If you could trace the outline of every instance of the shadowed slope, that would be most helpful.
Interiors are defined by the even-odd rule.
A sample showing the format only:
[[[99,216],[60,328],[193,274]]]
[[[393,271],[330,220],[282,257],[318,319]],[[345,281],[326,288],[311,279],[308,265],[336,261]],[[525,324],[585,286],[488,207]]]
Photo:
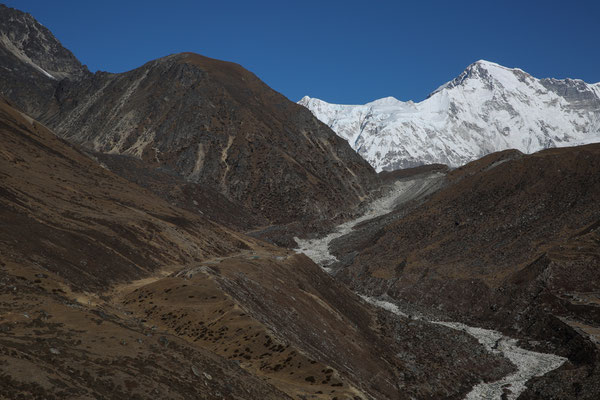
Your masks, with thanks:
[[[38,123],[4,103],[0,104],[1,225],[0,248],[3,256],[0,271],[0,359],[0,395],[10,398],[26,395],[42,397],[188,398],[192,397],[262,399],[310,396],[315,399],[358,398],[460,397],[481,380],[495,380],[513,369],[505,359],[478,350],[475,339],[442,328],[409,321],[374,309],[308,259],[230,231],[195,214],[170,205],[141,188],[109,172]]]
[[[452,318],[501,329],[516,337],[536,337],[539,350],[567,356],[572,362],[538,380],[537,393],[558,398],[595,398],[600,392],[600,379],[597,374],[600,315],[600,232],[600,144],[546,150],[527,156],[513,150],[492,154],[448,173],[446,186],[423,201],[407,205],[379,220],[365,225],[336,243],[334,252],[342,262],[337,276],[359,291],[377,295],[385,294],[423,307],[441,310]],[[544,388],[544,384],[551,381],[555,384]]]
[[[247,247],[245,240],[200,216],[177,209],[145,190],[111,173],[49,131],[41,124],[21,114],[3,101],[0,105],[0,127],[2,134],[0,158],[1,169],[0,213],[5,229],[1,230],[4,258],[39,265],[53,272],[62,273],[73,284],[91,288],[104,287],[111,281],[134,278],[153,271],[163,264],[183,263],[216,255],[224,255]]]
[[[365,197],[372,180],[376,179],[374,172],[346,143],[304,109],[268,87],[254,75],[236,64],[211,59],[194,54],[184,53],[152,61],[137,69],[121,74],[98,73],[91,79],[65,85],[56,94],[62,110],[47,121],[61,136],[95,151],[130,155],[140,158],[149,166],[167,168],[183,176],[186,180],[206,186],[255,211],[272,222],[283,223],[302,219],[334,216],[341,208],[355,206]]]

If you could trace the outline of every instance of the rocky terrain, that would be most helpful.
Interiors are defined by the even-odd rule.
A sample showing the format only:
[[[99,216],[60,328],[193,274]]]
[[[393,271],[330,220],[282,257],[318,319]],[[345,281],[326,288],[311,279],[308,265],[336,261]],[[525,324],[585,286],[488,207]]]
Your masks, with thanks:
[[[342,137],[378,171],[412,167],[424,164],[439,163],[457,167],[491,153],[513,148],[528,154],[546,148],[569,146],[600,141],[600,83],[591,84],[575,79],[537,79],[519,68],[507,68],[491,62],[480,60],[467,67],[465,71],[453,80],[440,87],[419,103],[399,101],[391,96],[362,105],[337,105],[306,96],[299,101]]]
[[[455,168],[434,164],[377,173],[351,146],[305,108],[286,99],[240,65],[188,53],[166,56],[125,73],[90,72],[30,15],[0,5],[0,110],[0,398],[144,399],[148,398],[377,400],[382,399],[596,399],[600,397],[600,202],[600,144],[524,153],[514,149],[497,152]],[[426,140],[431,152],[399,160],[382,151],[371,161],[377,169],[439,160],[453,166],[506,146],[528,151],[594,137],[598,95],[596,86],[577,81],[537,80],[522,72],[479,61],[423,103],[449,106],[429,109],[450,127],[461,122],[474,136],[447,134],[464,142]],[[502,140],[480,134],[479,119],[499,122],[516,102],[553,114],[514,114],[508,130],[500,129]],[[373,106],[362,127],[384,141],[377,109],[394,120],[399,102],[390,98]],[[471,120],[467,105],[453,100],[479,89],[491,96],[478,106],[484,113]],[[361,135],[352,144],[361,152],[369,142]],[[479,146],[474,138],[493,143],[491,147]],[[529,90],[535,90],[541,102],[533,101]],[[541,134],[536,130],[540,120],[546,121]],[[345,112],[344,105],[327,109]]]
[[[528,345],[539,350],[568,357],[570,361],[559,369],[548,374],[522,396],[526,398],[596,398],[600,392],[600,378],[597,374],[598,352],[598,263],[600,256],[598,241],[600,181],[600,144],[548,150],[530,155],[509,151],[493,154],[448,173],[441,188],[425,197],[419,195],[435,176],[428,175],[405,178],[400,184],[409,189],[394,211],[356,226],[354,230],[331,242],[331,251],[338,261],[327,266],[335,276],[359,292],[374,297],[386,296],[410,308],[477,326],[492,327],[515,337],[534,339]]]
[[[161,270],[167,265],[197,261],[207,257],[230,254],[253,246],[251,242],[199,216],[175,208],[144,190],[107,171],[49,131],[41,124],[19,112],[3,101],[0,105],[1,165],[0,249],[2,256],[0,267],[0,324],[1,330],[0,397],[5,398],[135,398],[169,394],[172,398],[185,398],[200,392],[211,398],[221,398],[220,393],[229,393],[243,399],[249,395],[277,399],[284,397],[281,392],[246,373],[237,366],[173,337],[168,351],[150,331],[106,303],[106,290],[116,283],[140,278]],[[193,369],[211,372],[212,380]],[[240,377],[230,383],[224,377]],[[172,374],[175,367],[180,368],[180,374]]]
[[[60,275],[75,285],[91,289],[101,289],[118,280],[138,278],[156,270],[158,266],[167,263],[182,263],[230,253],[249,246],[249,241],[233,231],[228,230],[197,214],[182,211],[101,167],[91,159],[59,138],[40,123],[22,114],[3,101],[0,110],[2,118],[2,213],[5,227],[1,232],[4,259],[27,257],[28,262]]]
[[[38,119],[48,113],[56,112],[56,103],[54,95],[62,80],[78,80],[90,74],[86,67],[81,64],[69,50],[65,49],[49,30],[35,20],[33,16],[0,4],[0,68],[2,72],[0,76],[0,93],[5,97],[11,99],[18,108],[33,117]]]
[[[140,398],[159,397],[343,399],[434,397],[461,398],[476,382],[495,380],[515,369],[509,361],[484,351],[472,337],[452,333],[449,329],[403,320],[378,311],[328,275],[310,259],[239,234],[184,209],[172,206],[148,191],[104,169],[92,159],[59,138],[41,124],[2,101],[0,108],[2,205],[1,209],[0,328],[3,334],[0,340],[0,396],[43,398]]]
[[[255,76],[238,65],[211,59],[195,54],[178,54],[153,61],[135,70],[122,74],[96,74],[93,78],[65,86],[57,95],[61,108],[60,113],[45,121],[62,137],[98,152],[130,155],[140,159],[150,166],[166,168],[179,174],[186,180],[217,191],[272,222],[279,223],[334,215],[340,207],[353,206],[364,199],[374,175],[369,165],[329,129],[305,110],[269,88]]]
[[[245,231],[254,227],[268,225],[269,221],[256,213],[240,204],[232,201],[218,191],[206,186],[187,181],[177,173],[167,168],[148,168],[147,164],[140,160],[131,156],[93,152],[87,152],[88,155],[116,174],[136,184],[145,188],[174,205],[202,215],[211,220],[238,231]]]
[[[0,10],[3,40],[0,44],[3,64],[10,73],[2,74],[7,84],[1,86],[0,93],[20,109],[51,128],[60,136],[90,151],[131,156],[142,161],[149,173],[156,169],[167,170],[186,181],[226,197],[230,201],[272,223],[283,223],[335,216],[341,208],[350,208],[363,201],[376,178],[373,169],[340,138],[303,107],[295,104],[270,88],[253,74],[236,64],[187,53],[172,55],[149,62],[137,69],[119,74],[100,72],[91,74],[43,27],[29,15],[3,6]]]

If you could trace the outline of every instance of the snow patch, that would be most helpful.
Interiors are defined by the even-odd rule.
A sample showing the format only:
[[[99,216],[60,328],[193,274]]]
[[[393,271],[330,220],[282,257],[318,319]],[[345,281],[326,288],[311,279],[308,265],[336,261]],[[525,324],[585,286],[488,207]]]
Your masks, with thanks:
[[[47,77],[51,79],[56,80],[56,78],[41,67],[28,57],[22,49],[15,45],[11,39],[3,32],[0,36],[0,42],[6,49],[23,62],[31,66],[40,72]]]

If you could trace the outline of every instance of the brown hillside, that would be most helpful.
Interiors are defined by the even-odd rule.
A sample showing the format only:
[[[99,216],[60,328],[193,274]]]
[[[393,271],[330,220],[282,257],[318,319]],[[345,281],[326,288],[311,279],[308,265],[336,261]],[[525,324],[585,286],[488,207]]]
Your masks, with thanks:
[[[426,308],[440,310],[452,318],[501,329],[514,336],[535,338],[545,344],[541,350],[566,355],[577,367],[565,367],[548,375],[536,385],[537,395],[559,398],[595,398],[600,392],[600,378],[597,374],[600,314],[600,143],[586,146],[546,150],[530,155],[509,151],[492,154],[449,173],[446,186],[421,203],[402,208],[378,222],[368,224],[337,243],[338,257],[343,260],[338,276],[358,291],[388,295]],[[548,382],[556,382],[550,390],[543,389]]]
[[[140,277],[156,270],[162,265],[196,261],[209,257],[228,254],[249,246],[247,240],[193,213],[187,213],[168,204],[159,198],[102,168],[98,164],[57,137],[41,124],[15,110],[3,101],[0,105],[0,127],[2,135],[0,159],[1,170],[0,213],[4,229],[0,230],[3,259],[40,266],[49,271],[60,274],[79,288],[102,288],[115,281]]]
[[[411,322],[372,308],[304,256],[296,255],[232,232],[193,213],[171,206],[151,193],[106,170],[41,125],[2,102],[0,106],[1,219],[0,310],[0,396],[8,398],[28,397],[39,398],[207,398],[258,399],[281,398],[346,399],[432,397],[462,397],[477,381],[497,379],[512,370],[511,364],[493,354],[472,351],[479,346],[474,338],[417,321]]]
[[[334,216],[342,207],[351,207],[364,199],[376,175],[370,166],[326,126],[314,118],[310,112],[271,89],[254,75],[237,64],[211,59],[194,54],[183,53],[152,61],[137,69],[121,74],[98,73],[91,79],[63,84],[56,95],[61,107],[59,112],[45,120],[58,134],[72,142],[98,152],[131,155],[141,159],[151,168],[162,167],[177,173],[189,181],[215,190],[274,223],[285,223],[298,220]]]

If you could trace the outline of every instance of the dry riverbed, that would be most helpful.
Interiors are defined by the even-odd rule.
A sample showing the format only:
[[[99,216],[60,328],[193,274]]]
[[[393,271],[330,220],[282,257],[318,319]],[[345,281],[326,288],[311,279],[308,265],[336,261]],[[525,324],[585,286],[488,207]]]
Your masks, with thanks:
[[[552,354],[548,354],[531,351],[519,347],[516,340],[503,335],[499,332],[492,330],[468,326],[463,323],[434,320],[419,316],[415,317],[430,323],[445,326],[451,329],[459,330],[476,338],[487,351],[502,355],[507,358],[516,366],[517,370],[498,381],[478,384],[467,394],[466,399],[503,399],[516,399],[525,390],[527,381],[531,378],[541,376],[561,366],[567,359]],[[358,224],[391,212],[394,208],[426,194],[439,182],[440,176],[436,174],[424,178],[398,181],[390,189],[386,195],[374,201],[368,209],[362,216],[337,226],[334,231],[321,238],[307,240],[295,239],[298,244],[297,252],[304,253],[328,272],[332,272],[327,266],[338,259],[330,252],[329,247],[332,241],[350,233]],[[409,317],[395,304],[384,300],[361,296],[365,301],[401,317]]]

